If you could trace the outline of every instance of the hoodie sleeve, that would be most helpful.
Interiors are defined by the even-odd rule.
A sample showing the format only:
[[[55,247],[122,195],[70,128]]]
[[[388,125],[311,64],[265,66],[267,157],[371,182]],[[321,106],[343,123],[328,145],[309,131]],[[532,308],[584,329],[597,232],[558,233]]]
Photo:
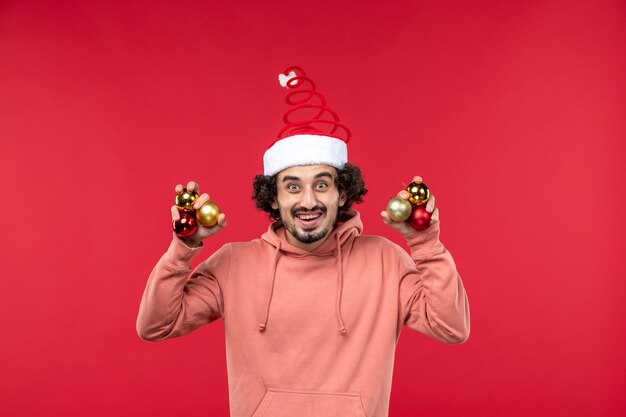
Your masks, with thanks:
[[[223,289],[227,279],[230,259],[230,245],[225,245],[191,272],[192,259],[201,251],[202,247],[190,248],[174,236],[168,249],[155,266],[150,275],[140,305],[136,325],[138,334],[143,340],[158,341],[183,335],[217,319],[223,315]]]
[[[404,324],[410,328],[449,344],[465,342],[469,336],[470,328],[470,319],[468,299],[461,278],[458,273],[452,256],[439,240],[440,225],[436,222],[424,231],[417,231],[406,236],[408,245],[411,250],[411,257],[402,250],[403,256],[400,267],[400,313]]]

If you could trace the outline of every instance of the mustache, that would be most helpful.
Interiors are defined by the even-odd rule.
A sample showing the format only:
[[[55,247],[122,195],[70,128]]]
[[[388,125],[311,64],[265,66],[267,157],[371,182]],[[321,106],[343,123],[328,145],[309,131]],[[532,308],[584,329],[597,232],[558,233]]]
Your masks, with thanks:
[[[324,214],[326,214],[327,210],[328,209],[324,206],[317,205],[310,209],[302,208],[292,209],[291,213],[294,217],[296,214],[303,213],[318,211],[320,211]]]

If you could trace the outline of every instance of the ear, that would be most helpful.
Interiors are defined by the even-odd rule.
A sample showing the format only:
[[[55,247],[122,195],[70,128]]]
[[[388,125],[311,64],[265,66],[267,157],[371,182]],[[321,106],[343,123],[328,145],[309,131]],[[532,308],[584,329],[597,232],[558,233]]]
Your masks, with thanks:
[[[271,205],[272,209],[277,210],[279,208],[277,203],[275,198],[274,200],[273,198],[273,202],[272,200]]]
[[[343,207],[347,200],[347,196],[345,192],[341,192],[339,202],[339,207]]]

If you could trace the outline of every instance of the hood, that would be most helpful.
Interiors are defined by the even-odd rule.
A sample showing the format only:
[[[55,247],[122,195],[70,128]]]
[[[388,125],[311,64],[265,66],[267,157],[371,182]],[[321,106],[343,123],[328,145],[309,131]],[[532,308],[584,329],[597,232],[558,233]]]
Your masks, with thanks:
[[[270,224],[268,231],[263,234],[261,238],[275,248],[272,265],[270,285],[268,293],[264,319],[259,325],[259,331],[263,332],[267,328],[276,274],[276,267],[280,256],[306,257],[311,256],[335,256],[337,260],[337,285],[336,312],[338,324],[338,329],[341,335],[345,335],[347,331],[341,312],[341,302],[343,286],[343,270],[342,247],[356,237],[361,235],[363,228],[359,212],[351,209],[338,219],[335,227],[324,243],[314,250],[310,251],[295,247],[287,242],[285,235],[285,229],[281,221],[277,221]]]

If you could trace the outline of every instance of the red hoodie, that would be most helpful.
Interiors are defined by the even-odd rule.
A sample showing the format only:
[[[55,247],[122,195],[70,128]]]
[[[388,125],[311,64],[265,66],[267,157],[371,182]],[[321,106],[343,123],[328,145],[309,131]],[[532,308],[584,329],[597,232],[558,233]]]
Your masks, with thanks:
[[[469,335],[469,308],[466,294],[452,257],[439,240],[439,221],[425,231],[413,233],[406,238],[412,255],[383,237],[361,235],[362,225],[358,212],[351,210],[346,220],[339,223],[327,240],[314,251],[308,252],[290,245],[280,222],[273,223],[261,239],[226,244],[191,272],[191,262],[202,248],[189,248],[176,237],[150,275],[141,303],[137,323],[138,334],[145,340],[156,341],[183,335],[220,317],[224,322],[231,417],[386,417],[388,413],[395,348],[403,325],[447,343],[463,343]]]

